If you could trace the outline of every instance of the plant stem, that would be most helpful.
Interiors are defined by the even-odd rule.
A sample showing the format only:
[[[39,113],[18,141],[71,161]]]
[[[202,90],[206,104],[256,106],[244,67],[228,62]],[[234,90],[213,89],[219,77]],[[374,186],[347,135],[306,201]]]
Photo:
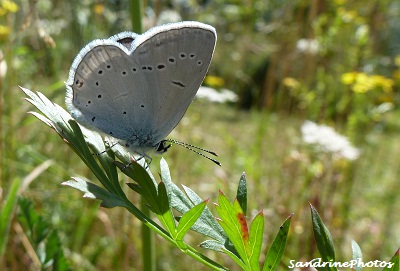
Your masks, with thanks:
[[[132,31],[138,34],[141,34],[142,32],[142,0],[131,0],[130,3],[130,11],[132,26]]]

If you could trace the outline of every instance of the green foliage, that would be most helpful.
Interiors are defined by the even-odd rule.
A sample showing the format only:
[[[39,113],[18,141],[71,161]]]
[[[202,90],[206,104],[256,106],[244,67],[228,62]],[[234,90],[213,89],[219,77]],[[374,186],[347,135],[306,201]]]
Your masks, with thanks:
[[[332,262],[336,260],[335,255],[333,244],[332,237],[329,231],[323,223],[318,213],[314,207],[310,203],[312,222],[314,233],[314,237],[316,241],[318,248],[322,258],[323,262]],[[337,267],[319,267],[316,269],[323,271],[327,271],[331,270],[333,271],[337,271]]]
[[[7,242],[8,241],[9,233],[10,226],[14,212],[15,206],[17,202],[17,197],[18,191],[20,187],[21,182],[19,180],[15,180],[12,184],[10,188],[9,192],[5,201],[2,205],[0,211],[0,259],[3,257]]]
[[[184,186],[186,195],[172,183],[169,170],[165,161],[161,159],[161,182],[157,183],[151,174],[146,163],[140,164],[135,160],[118,144],[108,149],[97,133],[86,129],[77,124],[65,110],[53,103],[40,93],[36,94],[25,88],[21,88],[28,97],[26,100],[33,104],[42,113],[30,112],[56,131],[63,139],[78,155],[98,178],[104,188],[77,177],[63,184],[79,190],[84,193],[84,197],[101,200],[101,206],[105,208],[124,207],[152,230],[190,256],[215,270],[228,270],[210,259],[185,242],[184,238],[190,229],[215,240],[202,242],[201,247],[226,253],[244,270],[260,270],[259,264],[261,252],[264,228],[264,220],[262,211],[254,217],[249,229],[241,206],[236,199],[232,206],[221,191],[216,208],[220,217],[217,224],[212,218],[212,214],[206,207],[208,200],[202,201],[194,191]],[[116,171],[117,167],[127,176],[135,182],[127,184],[132,190],[141,195],[147,206],[157,217],[161,226],[137,208],[127,197],[120,185]],[[283,232],[285,236],[276,239],[272,246],[279,248],[277,253],[273,253],[274,265],[281,260],[283,249],[286,243],[288,224]],[[47,235],[45,229],[37,218],[28,212],[25,216],[28,225],[36,224],[39,229],[36,243],[41,242]],[[247,206],[247,191],[246,178],[243,173],[239,183],[238,193],[242,206]],[[183,214],[177,220],[174,216],[173,208]],[[99,165],[91,151],[98,154]],[[114,161],[115,155],[122,162]]]
[[[367,1],[273,1],[256,0],[251,2],[218,0],[214,1],[146,1],[143,30],[162,22],[163,13],[167,11],[180,15],[184,20],[197,20],[216,26],[219,39],[207,82],[214,87],[231,89],[240,95],[239,107],[262,107],[264,112],[237,110],[233,105],[218,105],[196,100],[171,136],[212,149],[219,153],[223,168],[211,169],[187,152],[172,147],[166,155],[170,165],[179,175],[179,180],[213,199],[218,188],[228,195],[236,190],[234,181],[245,169],[249,181],[248,188],[249,197],[246,208],[237,194],[244,213],[253,217],[258,206],[270,206],[263,210],[269,225],[279,225],[288,213],[296,212],[283,262],[289,259],[312,259],[317,254],[308,220],[307,201],[323,211],[324,222],[332,226],[336,246],[335,255],[339,259],[352,257],[350,250],[342,249],[349,235],[360,242],[365,259],[383,259],[397,247],[400,212],[398,172],[399,156],[398,124],[399,78],[399,2],[391,0]],[[58,0],[1,1],[1,6],[15,2],[6,12],[0,11],[0,28],[1,68],[5,63],[8,68],[5,77],[0,76],[0,195],[2,207],[13,202],[5,199],[11,194],[15,180],[22,180],[21,194],[35,201],[35,208],[57,228],[74,266],[86,270],[114,270],[144,269],[139,256],[143,251],[138,234],[141,224],[127,218],[122,207],[110,210],[98,208],[97,202],[79,200],[80,194],[54,185],[70,178],[71,171],[83,181],[93,180],[97,177],[78,159],[74,159],[70,149],[26,114],[29,105],[23,102],[17,84],[40,90],[54,102],[63,103],[68,70],[77,52],[89,41],[132,29],[129,1],[62,1]],[[361,152],[360,159],[354,162],[343,161],[304,146],[299,129],[305,118],[327,124],[346,135]],[[158,246],[156,261],[158,270],[200,270],[202,266],[186,256],[177,261],[172,246]],[[187,239],[196,244],[218,251],[224,241],[224,231],[217,232],[213,215],[209,211],[207,223],[192,226],[206,232],[209,240],[203,241],[200,233]],[[8,266],[18,266],[18,271],[24,263],[16,260],[14,255],[27,256],[27,251],[19,246],[18,235],[13,227],[6,226],[4,262]],[[204,200],[184,185],[172,203],[182,209],[173,215],[177,218]],[[273,227],[265,227],[265,238],[271,241],[276,233]],[[208,251],[210,257],[221,263],[225,255]],[[134,201],[138,197],[133,193],[125,185],[124,192]],[[159,158],[155,157],[152,168],[157,168]],[[24,178],[32,175],[31,181],[25,183]],[[278,270],[287,270],[287,266],[279,265]],[[12,223],[12,211],[6,223]],[[115,234],[117,226],[122,234]],[[233,248],[229,242],[224,246]],[[95,184],[104,189],[101,183]]]
[[[363,262],[362,254],[361,249],[358,244],[354,241],[352,241],[352,249],[353,257],[352,261],[345,263],[338,262],[335,256],[333,240],[331,234],[328,229],[324,224],[320,216],[315,208],[310,204],[311,213],[315,239],[318,249],[322,259],[322,263],[315,266],[317,270],[332,270],[334,271],[339,270],[335,264],[348,264],[342,267],[349,267],[353,270],[362,270],[364,265],[368,267],[372,267],[373,266],[378,267],[382,261],[370,261],[366,263]],[[382,268],[382,271],[391,270],[399,270],[399,255],[400,247],[395,253],[393,257],[387,262],[385,262],[385,267]]]
[[[57,270],[64,271],[72,270],[64,254],[62,243],[56,230],[52,229],[50,224],[46,221],[35,210],[32,202],[24,198],[19,198],[18,204],[20,209],[19,214],[19,220],[24,227],[24,232],[27,236],[32,247],[36,254],[37,259],[39,263],[38,270]]]

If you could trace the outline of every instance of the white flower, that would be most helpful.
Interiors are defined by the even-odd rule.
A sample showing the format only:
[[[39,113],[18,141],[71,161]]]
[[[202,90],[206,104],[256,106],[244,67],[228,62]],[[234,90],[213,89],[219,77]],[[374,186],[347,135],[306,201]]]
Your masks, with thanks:
[[[300,52],[312,54],[316,54],[319,52],[320,48],[318,41],[314,39],[301,39],[297,41],[296,46],[297,50],[301,51]]]
[[[360,152],[357,148],[353,147],[347,138],[339,134],[330,127],[325,125],[319,125],[313,122],[309,121],[305,121],[301,128],[302,136],[303,141],[307,144],[311,144],[315,145],[325,152],[329,152],[337,155],[342,158],[350,160],[355,160],[360,156]]]
[[[234,92],[227,89],[223,89],[220,91],[218,91],[212,88],[208,87],[201,86],[198,91],[196,95],[197,98],[203,98],[208,100],[212,102],[222,103],[227,102],[236,102],[238,99],[238,95],[234,93]]]
[[[3,56],[3,54],[1,50],[0,51],[0,78],[4,78],[6,76],[7,70],[7,64]]]

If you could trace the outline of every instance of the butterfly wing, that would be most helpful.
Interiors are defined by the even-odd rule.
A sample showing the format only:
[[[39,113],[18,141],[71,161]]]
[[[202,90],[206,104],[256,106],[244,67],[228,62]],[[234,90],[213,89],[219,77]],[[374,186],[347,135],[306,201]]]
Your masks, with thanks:
[[[67,94],[66,103],[71,113],[77,121],[89,127],[94,128],[112,136],[129,142],[138,148],[154,147],[171,132],[183,116],[194,97],[209,67],[216,41],[216,36],[214,28],[200,23],[192,22],[183,22],[156,27],[139,36],[130,32],[121,33],[106,40],[95,40],[82,49],[72,66],[67,84]]]
[[[119,43],[112,39],[96,40],[90,43],[82,49],[72,66],[67,84],[67,92],[66,103],[69,110],[75,119],[79,122],[90,128],[95,128],[105,133],[121,139],[126,139],[132,136],[135,132],[136,127],[140,127],[141,123],[139,118],[127,118],[136,115],[135,104],[140,102],[140,92],[137,91],[138,86],[143,85],[145,81],[142,73],[135,73],[133,60],[129,57],[130,51],[123,43]],[[129,38],[129,32],[124,36],[119,35],[120,38]],[[134,33],[130,33],[131,41],[136,37]],[[132,101],[132,92],[137,94]],[[132,81],[136,82],[136,87],[132,87]],[[146,121],[146,115],[142,115],[142,120]]]
[[[192,101],[206,74],[211,61],[215,46],[216,40],[216,33],[213,27],[203,24],[195,22],[184,22],[182,23],[170,24],[153,29],[136,39],[133,57],[135,63],[139,63],[146,74],[147,86],[152,98],[152,120],[153,140],[157,143],[166,137],[178,123],[185,113],[189,105]]]

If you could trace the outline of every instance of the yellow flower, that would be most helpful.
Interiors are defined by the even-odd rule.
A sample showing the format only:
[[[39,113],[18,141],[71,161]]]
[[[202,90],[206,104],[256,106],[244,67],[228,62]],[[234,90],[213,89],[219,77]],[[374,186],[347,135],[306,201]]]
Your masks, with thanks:
[[[300,83],[297,79],[289,77],[287,77],[283,79],[283,82],[284,86],[289,87],[287,88],[295,89],[299,88],[300,84]]]
[[[8,36],[10,32],[10,28],[6,26],[2,25],[0,25],[0,40],[5,40]]]
[[[369,75],[365,73],[359,72],[351,72],[341,75],[341,82],[346,85],[349,85],[354,92],[359,93],[364,93],[373,90],[382,90],[387,93],[391,92],[393,90],[394,80],[389,78],[387,78],[381,75]],[[399,76],[400,78],[400,71]]]
[[[95,3],[93,9],[95,14],[103,14],[104,10],[104,5],[100,3]]]
[[[393,89],[394,82],[393,80],[380,75],[374,75],[370,77],[376,87],[381,88],[382,88],[384,92],[391,92]]]
[[[358,72],[350,72],[342,74],[341,78],[341,82],[346,85],[350,85],[354,83],[356,79],[357,73]]]
[[[352,90],[356,93],[366,93],[369,89],[367,85],[365,84],[355,84],[352,86]]]
[[[223,87],[225,82],[223,78],[216,76],[210,75],[205,77],[204,83],[210,86],[215,87]]]
[[[9,12],[14,13],[17,11],[18,11],[19,8],[17,4],[9,0],[2,0],[1,3],[2,8]]]

